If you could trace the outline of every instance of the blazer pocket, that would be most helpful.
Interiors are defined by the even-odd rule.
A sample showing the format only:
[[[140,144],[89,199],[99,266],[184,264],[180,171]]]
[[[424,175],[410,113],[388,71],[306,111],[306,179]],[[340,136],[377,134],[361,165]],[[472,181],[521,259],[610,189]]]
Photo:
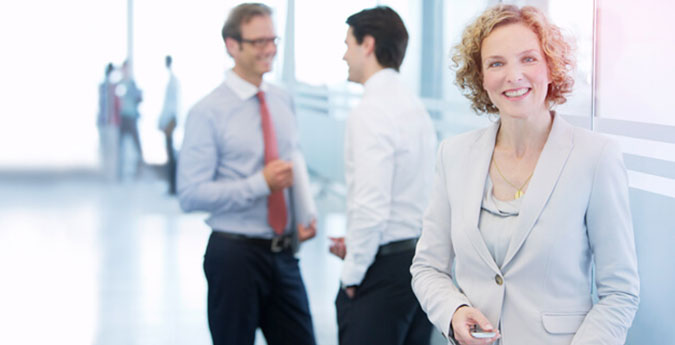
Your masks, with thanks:
[[[542,321],[546,331],[551,334],[563,334],[576,333],[586,317],[587,312],[580,312],[576,313],[542,313]]]

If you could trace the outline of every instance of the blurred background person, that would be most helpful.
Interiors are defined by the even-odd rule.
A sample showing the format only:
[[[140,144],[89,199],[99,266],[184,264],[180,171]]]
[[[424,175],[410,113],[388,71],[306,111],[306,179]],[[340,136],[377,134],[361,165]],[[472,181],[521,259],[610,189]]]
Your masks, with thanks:
[[[423,307],[436,327],[460,344],[539,344],[560,345],[623,344],[639,303],[639,280],[626,172],[617,143],[602,135],[571,125],[552,109],[565,101],[573,86],[571,48],[558,29],[536,8],[499,5],[487,10],[465,29],[461,43],[455,47],[453,58],[456,69],[456,81],[478,113],[499,114],[499,120],[491,126],[459,135],[444,141],[439,149],[434,192],[425,216],[422,234],[412,266],[413,288]],[[592,293],[594,282],[599,300],[594,304]]]
[[[134,80],[129,59],[123,63],[122,70],[122,80],[118,83],[117,92],[121,102],[121,121],[119,137],[119,175],[121,179],[125,173],[126,164],[129,159],[125,151],[124,140],[127,136],[131,137],[136,156],[136,161],[134,173],[137,177],[141,172],[143,161],[142,146],[140,140],[138,129],[138,121],[140,114],[138,108],[143,99],[142,92],[137,86]]]
[[[168,54],[165,58],[165,63],[168,73],[168,78],[162,110],[160,114],[158,126],[163,133],[165,138],[166,153],[167,157],[166,170],[165,168],[168,184],[168,193],[172,195],[176,194],[176,161],[173,140],[173,133],[177,124],[177,118],[179,99],[179,83],[172,70],[172,57]]]
[[[99,134],[99,148],[101,165],[105,179],[109,181],[115,180],[117,176],[119,130],[120,122],[120,102],[115,92],[116,84],[112,81],[111,76],[115,69],[113,63],[108,63],[105,69],[104,81],[99,85],[99,106],[97,120],[97,126]]]

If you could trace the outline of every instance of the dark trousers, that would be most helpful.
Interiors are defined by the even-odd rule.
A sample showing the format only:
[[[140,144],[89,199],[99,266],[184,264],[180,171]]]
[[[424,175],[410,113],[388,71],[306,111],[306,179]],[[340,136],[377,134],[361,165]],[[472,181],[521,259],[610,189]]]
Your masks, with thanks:
[[[383,256],[377,256],[374,262],[369,268],[362,283],[356,290],[354,298],[350,299],[342,288],[338,293],[336,300],[339,340],[340,345],[355,345],[359,344],[368,345],[426,345],[430,343],[432,327],[412,291],[411,284],[411,275],[409,270],[415,250]]]
[[[219,237],[214,231],[209,240],[204,259],[204,269],[208,284],[208,315],[209,325],[214,345],[254,345],[256,328],[261,328],[268,345],[315,345],[314,334],[306,291],[299,270],[298,261],[290,250],[274,254],[267,249],[241,240]]]
[[[174,149],[173,144],[172,134],[166,134],[165,132],[165,136],[167,159],[166,167],[167,171],[167,178],[169,186],[168,190],[169,194],[176,194],[176,161]]]
[[[121,177],[125,160],[125,152],[123,144],[124,139],[127,135],[131,137],[138,156],[136,170],[136,174],[138,175],[143,162],[143,156],[137,124],[137,118],[121,116],[121,120],[118,145],[119,147],[118,157],[119,161],[118,168],[118,175]]]

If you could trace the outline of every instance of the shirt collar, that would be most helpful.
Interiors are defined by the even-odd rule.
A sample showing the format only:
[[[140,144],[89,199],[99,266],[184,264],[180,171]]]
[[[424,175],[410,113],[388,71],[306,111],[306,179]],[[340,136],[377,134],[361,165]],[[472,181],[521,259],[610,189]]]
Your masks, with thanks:
[[[364,89],[366,90],[374,88],[379,88],[379,84],[389,84],[389,81],[397,75],[399,74],[393,68],[385,68],[373,74],[364,84]]]
[[[260,88],[259,88],[247,81],[242,78],[238,75],[231,69],[226,72],[225,84],[241,99],[245,100],[250,98],[254,96],[261,90],[265,92],[269,90],[268,84],[264,80],[261,84]]]

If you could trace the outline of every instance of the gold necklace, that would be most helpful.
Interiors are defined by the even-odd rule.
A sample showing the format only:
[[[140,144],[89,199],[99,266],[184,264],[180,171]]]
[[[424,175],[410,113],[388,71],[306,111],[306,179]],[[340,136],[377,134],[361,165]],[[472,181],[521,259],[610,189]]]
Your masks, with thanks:
[[[498,173],[506,183],[513,187],[516,191],[514,198],[516,200],[522,197],[524,193],[523,189],[527,184],[533,176],[534,170],[532,172],[523,184],[519,188],[508,180],[502,173],[499,168],[493,155],[492,160],[492,161]]]

